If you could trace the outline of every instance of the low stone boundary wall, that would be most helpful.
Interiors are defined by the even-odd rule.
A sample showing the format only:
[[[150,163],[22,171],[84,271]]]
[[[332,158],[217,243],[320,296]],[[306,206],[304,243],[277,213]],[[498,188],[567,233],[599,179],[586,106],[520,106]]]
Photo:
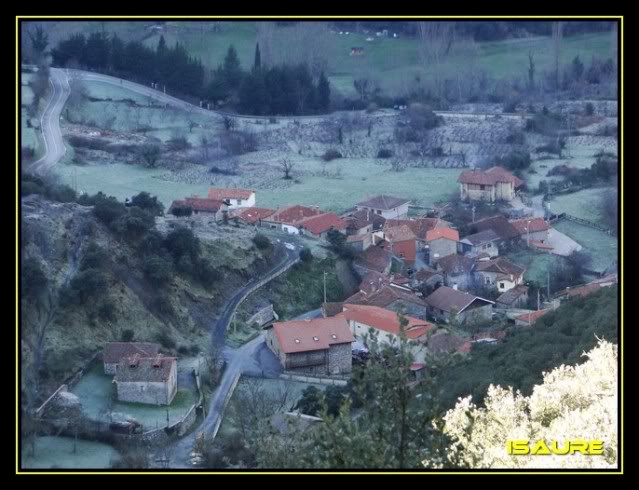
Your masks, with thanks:
[[[288,373],[286,372],[279,375],[280,379],[303,382],[308,383],[316,383],[321,384],[341,386],[345,386],[350,378],[342,377],[344,376],[334,377],[323,377],[307,375],[303,375]]]
[[[218,419],[216,422],[211,435],[211,441],[214,440],[219,430],[227,406],[241,377],[241,373],[238,373],[235,377],[224,400]]]

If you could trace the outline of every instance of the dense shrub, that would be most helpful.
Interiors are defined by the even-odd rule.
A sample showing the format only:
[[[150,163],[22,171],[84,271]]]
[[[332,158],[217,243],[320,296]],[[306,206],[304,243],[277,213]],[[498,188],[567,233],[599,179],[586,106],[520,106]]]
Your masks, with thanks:
[[[193,211],[192,207],[190,206],[174,206],[171,210],[171,214],[172,214],[177,217],[181,217],[185,216],[187,217],[192,215]]]
[[[135,196],[131,200],[131,206],[135,206],[145,210],[152,214],[154,216],[162,216],[164,209],[164,205],[160,202],[158,200],[156,196],[152,196],[146,192],[141,192]]]
[[[512,171],[521,170],[528,168],[531,164],[531,160],[530,153],[526,151],[517,150],[497,159],[497,162],[502,166]]]
[[[80,270],[93,269],[103,269],[108,261],[109,257],[106,251],[101,247],[94,242],[90,243],[85,252],[80,265]]]
[[[132,207],[123,215],[112,222],[111,227],[115,232],[127,238],[134,239],[142,237],[149,231],[154,228],[155,224],[154,216],[150,213],[140,208]]]
[[[377,154],[377,158],[383,159],[387,159],[393,157],[394,154],[392,150],[384,148],[383,148],[379,150]]]
[[[338,150],[334,149],[329,149],[322,155],[322,159],[325,161],[331,161],[333,160],[342,158],[342,155]]]
[[[313,256],[312,252],[308,247],[304,247],[300,252],[300,260],[304,263],[308,263],[312,261],[313,260]]]
[[[130,329],[124,329],[122,332],[121,337],[121,341],[126,342],[130,342],[134,340],[135,334],[134,330]]]
[[[171,334],[168,330],[161,330],[156,336],[156,341],[164,347],[168,349],[174,349],[177,345],[175,340]]]
[[[270,239],[266,236],[260,233],[257,233],[253,239],[253,241],[256,247],[260,250],[265,250],[271,247],[271,243]]]
[[[95,199],[93,212],[96,217],[105,224],[109,225],[119,218],[127,213],[127,210],[123,203],[119,202],[115,197],[101,197],[99,196]]]
[[[164,241],[164,245],[173,257],[176,262],[184,255],[188,255],[196,263],[200,253],[200,244],[199,240],[190,229],[183,227],[179,227],[168,234]]]
[[[523,131],[519,130],[514,130],[507,135],[506,139],[506,143],[511,144],[521,145],[525,144],[525,136]]]
[[[65,288],[63,293],[64,298],[63,303],[80,304],[84,304],[103,295],[107,289],[108,285],[108,279],[105,273],[96,269],[86,269],[76,274],[70,282],[69,286]]]
[[[200,260],[197,266],[197,278],[201,283],[201,284],[207,288],[212,287],[216,282],[220,280],[221,276],[218,270],[214,268],[212,264],[207,260],[200,259]]]
[[[46,289],[48,285],[48,279],[37,259],[29,258],[22,263],[21,272],[21,284],[23,295],[28,298],[35,298],[41,295]]]
[[[168,260],[158,255],[153,255],[146,258],[143,263],[143,270],[146,278],[155,285],[163,286],[169,283],[173,277],[172,263]]]
[[[108,321],[112,322],[116,320],[116,314],[117,310],[115,305],[112,301],[108,300],[101,304],[98,310],[98,315],[100,319],[104,321]]]

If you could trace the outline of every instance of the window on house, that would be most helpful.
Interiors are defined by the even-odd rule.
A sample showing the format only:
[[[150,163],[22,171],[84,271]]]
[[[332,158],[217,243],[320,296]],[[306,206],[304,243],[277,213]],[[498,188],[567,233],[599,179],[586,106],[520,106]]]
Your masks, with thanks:
[[[500,289],[504,289],[505,286],[504,283],[500,283],[499,286]]]
[[[486,185],[485,187],[485,185],[480,185],[480,190],[485,190]]]
[[[377,210],[377,214],[380,215],[382,214],[382,211],[381,210]]]
[[[237,205],[241,205],[242,204],[242,200],[241,199],[237,199]]]
[[[490,284],[490,278],[485,278],[485,284]]]

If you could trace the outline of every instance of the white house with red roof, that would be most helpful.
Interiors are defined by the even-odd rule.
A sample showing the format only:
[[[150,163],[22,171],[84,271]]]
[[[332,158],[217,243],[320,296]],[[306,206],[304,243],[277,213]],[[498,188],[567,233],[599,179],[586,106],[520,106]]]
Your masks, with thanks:
[[[225,202],[229,209],[255,207],[256,205],[256,194],[254,190],[237,188],[210,188],[208,192],[208,199],[216,200]]]
[[[468,170],[461,173],[458,179],[460,186],[460,195],[462,200],[472,200],[493,202],[498,201],[512,201],[516,194],[517,189],[522,186],[523,181],[502,167],[496,166],[483,171],[476,169]]]

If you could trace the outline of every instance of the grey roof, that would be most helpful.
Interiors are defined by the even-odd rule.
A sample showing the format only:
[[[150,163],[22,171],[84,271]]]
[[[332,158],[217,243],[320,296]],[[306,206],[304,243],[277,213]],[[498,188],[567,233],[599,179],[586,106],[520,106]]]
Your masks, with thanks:
[[[519,297],[528,292],[528,287],[524,285],[519,285],[505,292],[499,296],[496,300],[496,302],[506,305],[510,305],[514,303]]]
[[[466,240],[473,245],[479,245],[493,241],[499,239],[499,237],[492,229],[488,229],[471,235],[466,236],[462,241]]]
[[[454,308],[459,314],[472,303],[477,300],[485,302],[489,304],[493,304],[493,302],[473,295],[469,293],[460,291],[446,286],[441,286],[425,299],[426,302],[433,307],[448,312],[452,311]]]
[[[457,275],[470,273],[473,269],[475,262],[472,258],[462,255],[452,254],[438,259],[437,265],[443,272],[449,275]]]
[[[118,365],[115,378],[115,382],[164,382],[168,381],[172,365],[177,362],[177,358],[158,355],[159,356],[142,358],[136,357],[125,358],[121,359]]]
[[[357,206],[366,207],[377,209],[390,210],[398,207],[411,201],[410,200],[391,196],[383,195],[379,195],[361,202],[357,203]]]
[[[103,362],[109,364],[118,363],[122,358],[132,356],[137,354],[141,357],[151,357],[156,355],[160,349],[160,345],[156,343],[138,342],[110,342],[106,344],[103,353]]]

